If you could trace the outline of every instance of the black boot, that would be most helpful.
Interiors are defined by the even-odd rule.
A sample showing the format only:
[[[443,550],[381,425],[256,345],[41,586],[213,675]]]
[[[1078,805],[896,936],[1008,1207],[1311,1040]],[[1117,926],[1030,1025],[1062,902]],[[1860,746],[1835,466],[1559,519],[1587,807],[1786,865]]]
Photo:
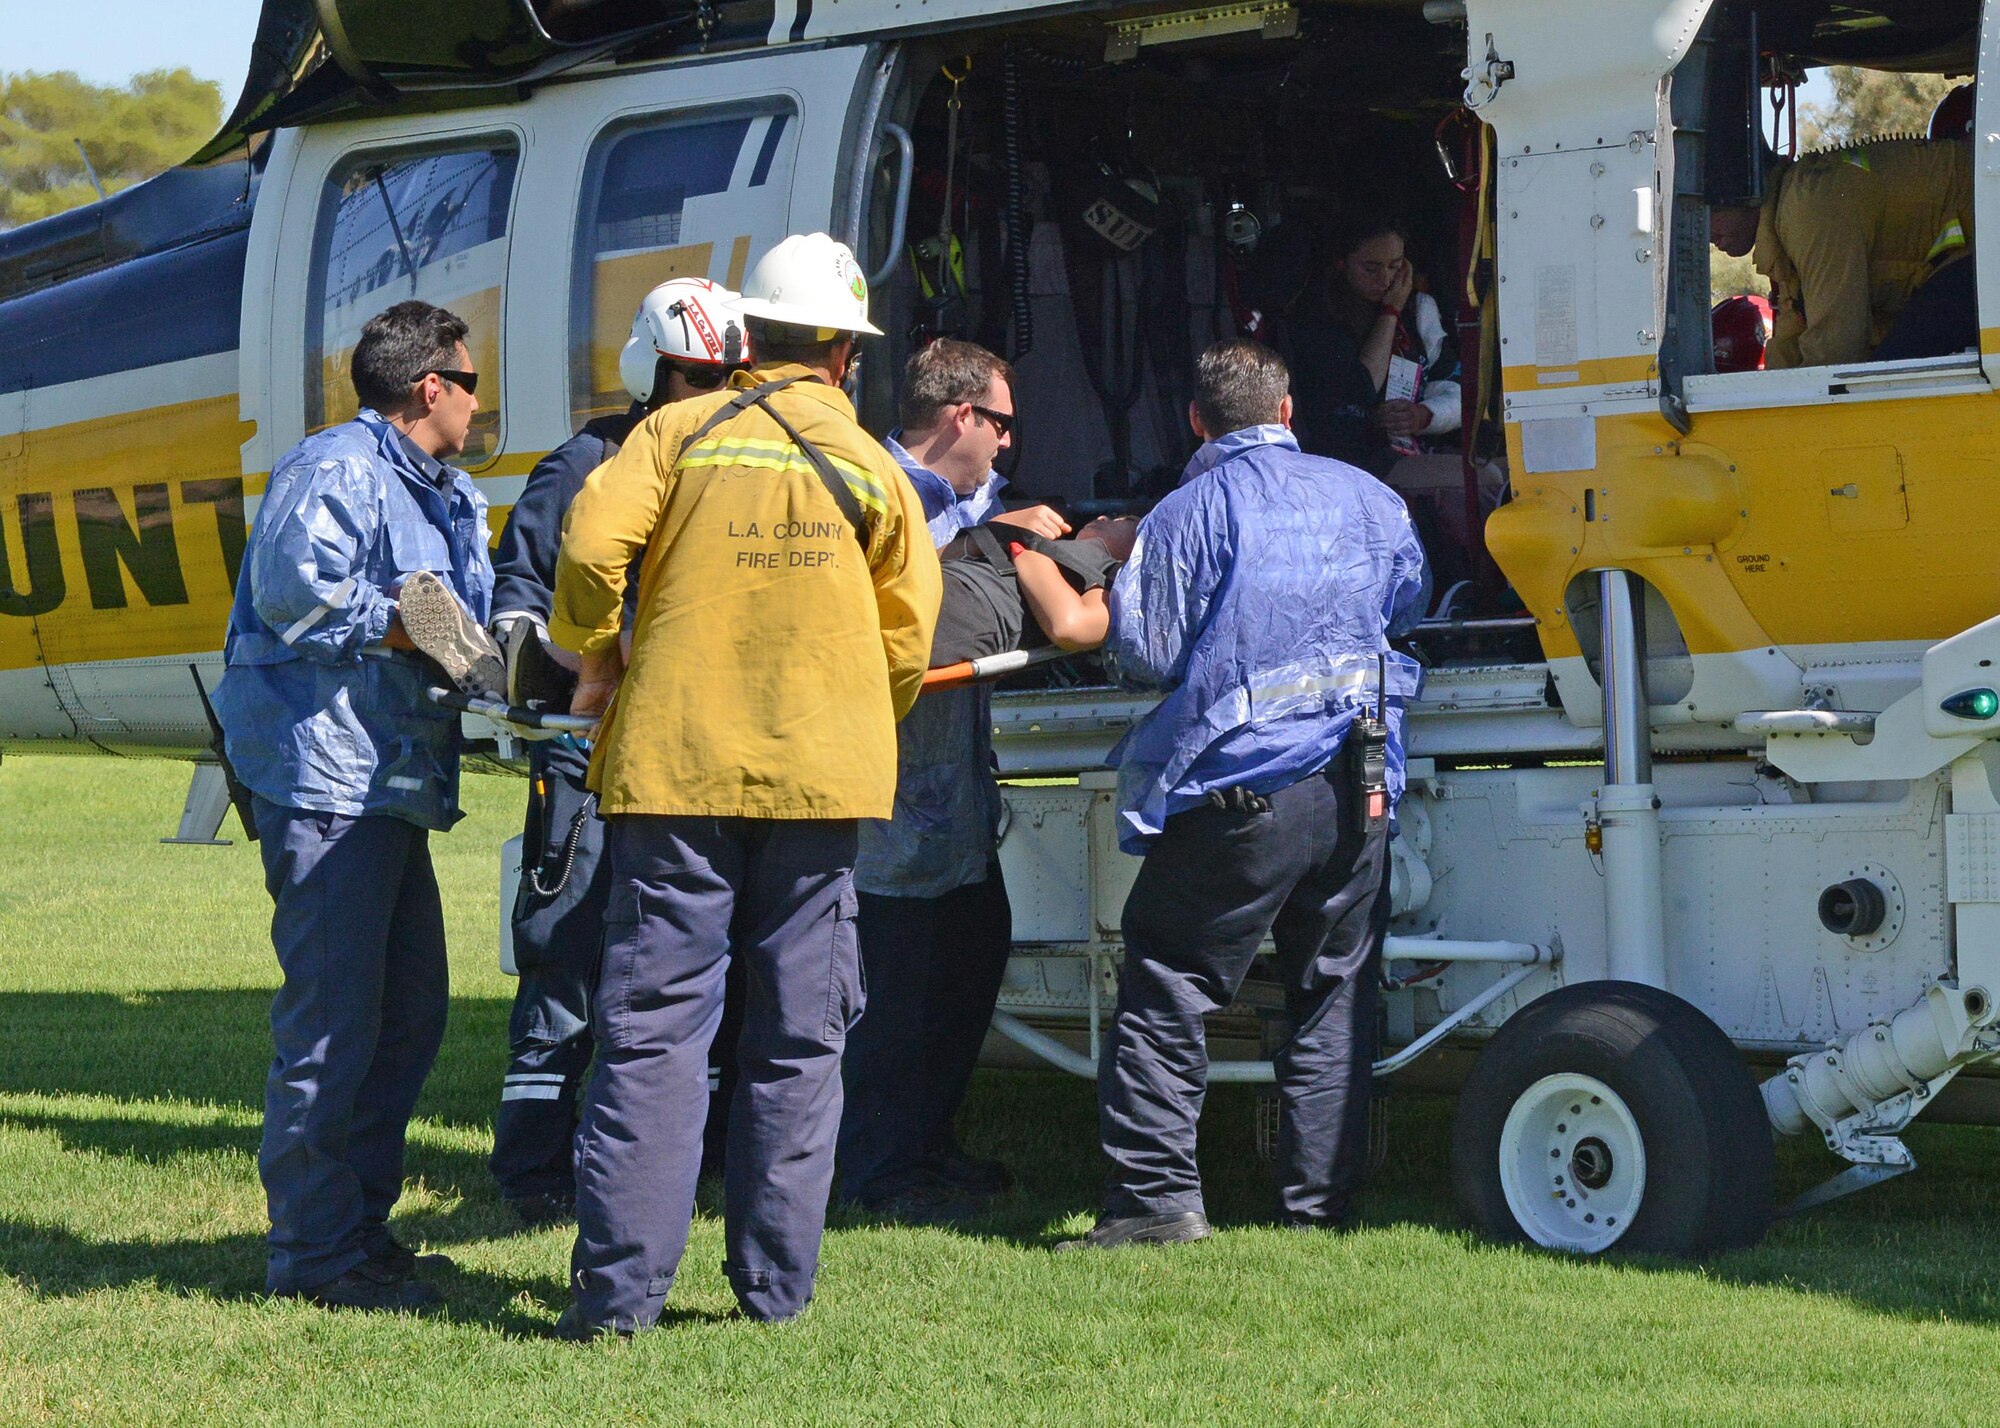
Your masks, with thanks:
[[[285,1297],[300,1298],[322,1307],[419,1314],[438,1311],[443,1305],[443,1297],[437,1287],[427,1281],[398,1274],[378,1261],[370,1259],[326,1283],[288,1293]]]

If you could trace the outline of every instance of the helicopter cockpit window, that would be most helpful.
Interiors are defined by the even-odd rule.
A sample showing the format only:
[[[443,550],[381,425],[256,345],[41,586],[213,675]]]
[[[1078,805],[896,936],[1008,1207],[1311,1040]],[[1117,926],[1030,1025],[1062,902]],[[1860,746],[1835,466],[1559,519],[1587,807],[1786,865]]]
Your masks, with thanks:
[[[619,375],[619,357],[639,302],[651,288],[674,277],[703,277],[739,289],[752,255],[760,255],[786,236],[798,124],[792,111],[787,110],[679,117],[611,130],[594,143],[588,160],[572,274],[570,378],[573,424],[621,410],[630,402]]]
[[[369,318],[397,302],[416,297],[450,310],[469,324],[468,348],[482,380],[480,406],[459,465],[475,468],[499,452],[501,441],[501,294],[506,262],[508,216],[519,155],[509,143],[418,154],[360,157],[333,171],[326,185],[312,271],[306,351],[306,426],[312,432],[351,418],[358,409],[347,368],[362,327]]]
[[[1968,0],[1913,7],[1888,0],[1860,7],[1795,0],[1735,0],[1713,11],[1703,39],[1675,77],[1676,181],[1673,301],[1664,369],[1689,377],[1688,405],[1760,405],[1849,394],[1848,369],[1891,364],[1911,378],[1950,380],[1979,361],[1969,86],[1963,81],[1977,54],[1979,8]]]

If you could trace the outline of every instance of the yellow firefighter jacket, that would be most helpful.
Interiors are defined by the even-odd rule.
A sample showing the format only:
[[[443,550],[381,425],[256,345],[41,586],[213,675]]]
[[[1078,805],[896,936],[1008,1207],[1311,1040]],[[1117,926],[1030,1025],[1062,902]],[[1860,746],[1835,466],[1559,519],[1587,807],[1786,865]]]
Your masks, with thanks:
[[[1903,139],[1867,143],[1803,157],[1776,172],[1761,216],[1753,262],[1773,284],[1774,333],[1765,358],[1769,368],[1783,368],[1867,360],[1912,295],[1940,263],[1966,253],[1973,236],[1973,197],[1970,146],[1964,142]]]
[[[896,725],[921,689],[941,596],[941,577],[919,498],[892,457],[860,428],[846,395],[795,366],[772,366],[731,378],[737,390],[790,375],[806,378],[767,399],[797,431],[823,451],[858,502],[868,530],[867,550],[815,470],[769,415],[753,407],[690,444],[689,438],[735,393],[727,389],[663,407],[641,422],[615,456],[591,475],[571,505],[561,546],[550,635],[566,649],[596,653],[618,640],[628,565],[642,553],[631,662],[601,727],[588,779],[604,813],[838,819],[891,815],[897,768]]]

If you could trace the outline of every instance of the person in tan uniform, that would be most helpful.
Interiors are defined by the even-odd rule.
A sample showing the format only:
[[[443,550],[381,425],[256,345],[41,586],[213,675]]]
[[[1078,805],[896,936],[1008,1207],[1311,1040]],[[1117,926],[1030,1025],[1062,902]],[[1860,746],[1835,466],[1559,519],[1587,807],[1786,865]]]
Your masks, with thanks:
[[[740,301],[757,365],[720,392],[667,406],[647,417],[574,498],[561,547],[549,636],[583,658],[573,712],[603,714],[588,779],[609,829],[611,889],[594,1011],[601,1045],[579,1125],[575,1168],[578,1228],[563,1337],[627,1334],[656,1324],[686,1245],[701,1157],[709,1048],[723,1013],[725,973],[733,957],[745,962],[747,989],[725,1178],[726,1273],[745,1316],[767,1322],[795,1317],[813,1292],[842,1104],[841,1049],[864,1004],[852,879],[858,819],[890,816],[898,767],[895,725],[919,695],[939,607],[942,583],[920,500],[890,454],[861,429],[841,388],[857,333],[869,333],[866,283],[849,250],[822,233],[789,238],[759,261]],[[626,571],[641,558],[629,670],[618,652]]]
[[[1773,167],[1762,206],[1720,205],[1711,209],[1711,240],[1733,258],[1754,253],[1755,267],[1773,284],[1774,330],[1765,358],[1770,369],[1866,361],[1889,343],[1892,328],[1918,291],[1969,260],[1974,227],[1970,146],[1962,142],[1895,138],[1805,156]],[[1896,356],[1943,355],[1918,349],[1942,346],[1943,339],[1895,342]],[[1972,271],[1951,272],[1950,286]]]

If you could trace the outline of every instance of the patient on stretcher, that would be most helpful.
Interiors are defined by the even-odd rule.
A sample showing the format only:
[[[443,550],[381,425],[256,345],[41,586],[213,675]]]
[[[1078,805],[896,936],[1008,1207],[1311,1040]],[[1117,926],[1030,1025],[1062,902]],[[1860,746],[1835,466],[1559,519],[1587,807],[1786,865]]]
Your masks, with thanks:
[[[1108,633],[1108,590],[1118,568],[1131,554],[1138,526],[1137,519],[1103,517],[1089,523],[1071,540],[1053,541],[1010,527],[977,526],[968,530],[940,551],[944,595],[929,665],[938,668],[1015,650],[1034,650],[1052,645],[1071,652],[1100,646]]]

